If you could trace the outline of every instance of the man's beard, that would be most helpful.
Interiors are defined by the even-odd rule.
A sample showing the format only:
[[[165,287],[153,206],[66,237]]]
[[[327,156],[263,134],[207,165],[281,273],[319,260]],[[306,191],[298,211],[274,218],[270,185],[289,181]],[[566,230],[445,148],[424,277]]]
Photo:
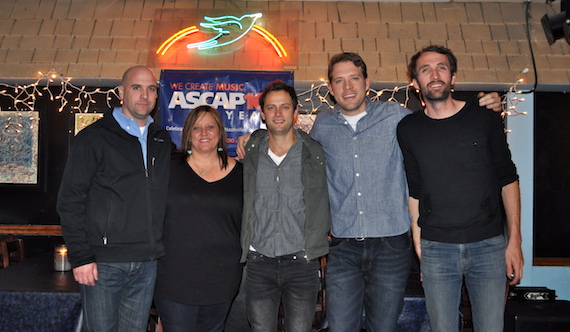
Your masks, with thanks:
[[[434,92],[430,90],[429,89],[427,85],[425,89],[424,90],[426,91],[422,91],[423,96],[426,101],[434,102],[438,102],[445,101],[449,96],[451,92],[451,86],[444,83],[440,81],[440,83],[444,84],[444,89],[440,92]],[[429,84],[434,83],[433,81]]]

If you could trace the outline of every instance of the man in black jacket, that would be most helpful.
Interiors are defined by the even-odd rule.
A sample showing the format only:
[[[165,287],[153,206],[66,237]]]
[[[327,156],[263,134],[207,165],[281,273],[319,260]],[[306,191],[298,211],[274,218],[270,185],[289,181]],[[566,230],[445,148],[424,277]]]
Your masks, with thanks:
[[[155,107],[157,95],[157,79],[148,67],[136,66],[127,70],[118,89],[123,106],[106,113],[102,119],[82,130],[74,139],[59,191],[57,208],[61,221],[63,235],[69,250],[69,258],[75,278],[80,285],[83,303],[84,325],[88,331],[145,331],[153,295],[156,272],[156,260],[165,252],[161,242],[170,157],[171,143],[168,133],[154,122],[150,114]]]

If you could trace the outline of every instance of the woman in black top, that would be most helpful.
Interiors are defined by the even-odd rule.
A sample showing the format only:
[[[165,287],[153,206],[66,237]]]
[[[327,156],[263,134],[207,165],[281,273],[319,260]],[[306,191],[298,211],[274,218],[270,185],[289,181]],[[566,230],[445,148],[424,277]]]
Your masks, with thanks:
[[[239,263],[241,251],[239,240],[241,223],[243,191],[242,165],[227,156],[225,130],[218,111],[208,106],[199,106],[188,115],[183,128],[182,143],[183,152],[172,157],[171,169],[163,241],[165,248],[165,256],[159,260],[155,296],[155,300],[165,332],[174,331],[223,331],[223,325],[233,299],[238,291],[243,266]]]

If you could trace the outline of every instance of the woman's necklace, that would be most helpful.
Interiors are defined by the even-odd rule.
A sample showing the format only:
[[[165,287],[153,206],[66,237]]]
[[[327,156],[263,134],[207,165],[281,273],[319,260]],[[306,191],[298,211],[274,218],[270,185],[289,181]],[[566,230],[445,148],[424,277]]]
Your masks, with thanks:
[[[198,169],[200,169],[201,168],[200,174],[204,175],[211,171],[215,163],[215,162],[219,159],[217,158],[212,161],[212,162],[208,167],[204,168],[202,168],[198,165],[196,161],[194,159],[194,162]],[[193,159],[195,158],[190,158]]]

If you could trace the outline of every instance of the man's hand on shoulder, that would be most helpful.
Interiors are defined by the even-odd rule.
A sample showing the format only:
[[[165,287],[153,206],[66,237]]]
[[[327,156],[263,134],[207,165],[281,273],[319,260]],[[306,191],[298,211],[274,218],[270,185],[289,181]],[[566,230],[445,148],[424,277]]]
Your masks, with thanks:
[[[480,92],[477,96],[479,99],[479,106],[484,107],[485,107],[492,110],[496,112],[500,112],[503,111],[502,103],[502,99],[501,98],[498,94],[497,92],[493,92],[485,94],[484,92]]]
[[[245,146],[249,139],[251,135],[252,134],[244,134],[246,135],[239,136],[238,139],[237,148],[236,146],[237,159],[240,160],[244,158],[245,158],[246,153],[245,148]]]
[[[91,286],[95,286],[95,282],[98,278],[97,264],[95,263],[84,264],[73,269],[73,274],[76,281],[80,284]]]

